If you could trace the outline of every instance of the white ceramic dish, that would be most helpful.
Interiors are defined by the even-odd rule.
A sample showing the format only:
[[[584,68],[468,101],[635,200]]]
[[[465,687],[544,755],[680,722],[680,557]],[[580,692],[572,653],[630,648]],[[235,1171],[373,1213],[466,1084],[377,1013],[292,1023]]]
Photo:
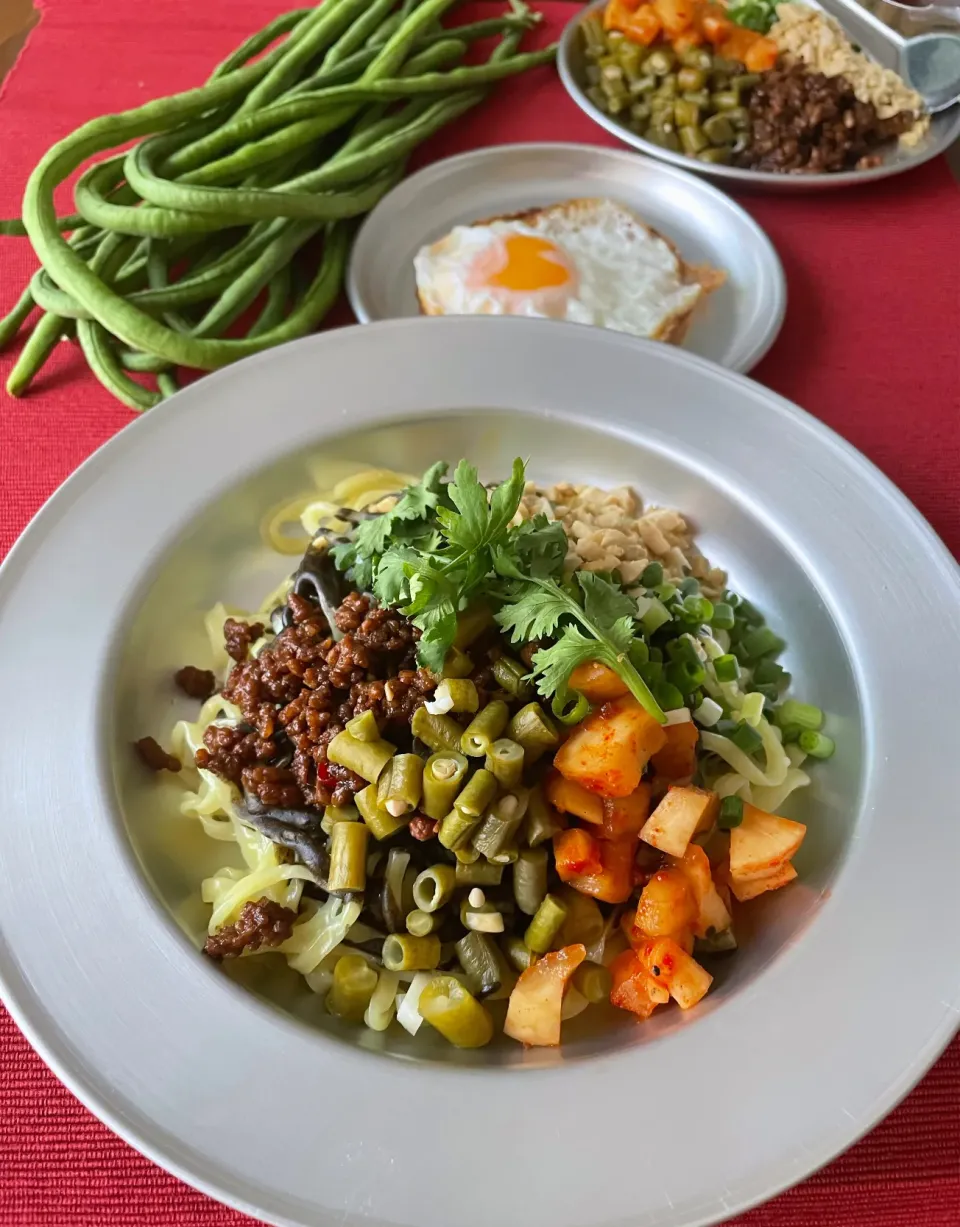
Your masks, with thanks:
[[[454,157],[420,171],[391,191],[366,218],[352,250],[346,285],[351,304],[360,322],[420,315],[413,265],[415,253],[459,225],[582,197],[609,197],[627,206],[674,243],[688,264],[707,263],[728,272],[728,282],[699,306],[682,347],[736,371],[748,371],[763,357],[780,332],[786,307],[786,283],[777,252],[761,228],[738,204],[702,180],[652,160],[621,151],[578,144],[541,143],[498,146]]]
[[[699,175],[722,182],[730,190],[758,190],[777,193],[813,192],[849,186],[862,186],[912,169],[944,153],[960,136],[960,104],[932,117],[929,131],[917,145],[909,148],[897,145],[886,152],[882,164],[871,169],[819,174],[779,174],[721,165],[711,165],[664,148],[638,135],[593,104],[586,94],[585,59],[579,26],[585,14],[603,8],[607,0],[591,0],[590,4],[578,10],[564,30],[558,52],[558,69],[565,88],[577,106],[608,132],[639,152]],[[877,37],[878,18],[856,5],[827,0],[803,0],[812,7],[822,8],[838,20],[852,40],[860,44],[866,53],[883,66],[897,68],[896,57],[884,39]]]
[[[79,470],[35,519],[0,572],[0,777],[5,781],[0,896],[0,989],[33,1044],[77,1095],[128,1141],[183,1179],[250,1214],[285,1226],[684,1227],[720,1221],[796,1182],[852,1142],[909,1090],[950,1039],[960,1017],[956,717],[960,583],[954,563],[915,509],[851,447],[765,388],[669,347],[553,322],[461,318],[392,322],[326,334],[257,357],[197,383],[126,429]],[[260,546],[256,528],[265,506],[304,483],[311,460],[373,462],[414,468],[435,457],[468,454],[492,477],[519,451],[538,477],[633,482],[649,496],[684,508],[702,525],[702,544],[784,631],[799,697],[812,696],[830,710],[841,752],[817,771],[798,883],[768,900],[728,974],[698,1010],[595,1033],[572,1031],[563,1049],[528,1053],[507,1042],[472,1059],[386,1037],[380,1056],[322,1018],[316,998],[284,996],[283,978],[257,986],[273,1005],[240,988],[198,954],[195,894],[202,844],[165,810],[157,781],[134,763],[130,740],[166,729],[175,713],[168,672],[200,638],[196,618],[216,597],[239,602],[267,589],[284,565]]]

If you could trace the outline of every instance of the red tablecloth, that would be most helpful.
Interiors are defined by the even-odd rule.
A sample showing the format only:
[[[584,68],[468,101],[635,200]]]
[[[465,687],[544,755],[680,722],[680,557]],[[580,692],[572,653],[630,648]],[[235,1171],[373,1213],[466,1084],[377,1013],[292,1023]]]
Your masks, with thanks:
[[[744,199],[776,244],[788,275],[790,303],[782,336],[755,376],[806,407],[862,449],[913,499],[956,553],[960,547],[960,262],[960,192],[942,161],[882,186],[815,197]],[[41,24],[0,97],[0,217],[15,214],[27,174],[47,146],[85,119],[200,82],[213,62],[285,5],[278,0],[156,0],[134,7],[124,0],[47,0]],[[108,1227],[168,1223],[191,1227],[248,1222],[167,1176],[108,1132],[47,1071],[0,1007],[0,1227]],[[773,1202],[736,1221],[747,1227],[954,1227],[960,1224],[960,1042],[956,1042],[912,1096],[870,1136],[825,1170]],[[88,374],[73,347],[64,345],[26,399],[15,401],[0,393],[0,553],[6,550],[41,503],[92,450],[130,419]],[[435,140],[423,161],[495,142],[538,139],[604,141],[606,137],[570,103],[548,69],[502,87],[496,98]],[[0,315],[9,308],[35,263],[27,242],[0,238]],[[555,36],[571,11],[569,3],[546,0],[547,34]],[[6,378],[11,356],[0,357],[0,383]],[[811,1077],[816,1078],[816,1054],[809,1054]],[[491,9],[490,0],[476,0],[471,7]]]

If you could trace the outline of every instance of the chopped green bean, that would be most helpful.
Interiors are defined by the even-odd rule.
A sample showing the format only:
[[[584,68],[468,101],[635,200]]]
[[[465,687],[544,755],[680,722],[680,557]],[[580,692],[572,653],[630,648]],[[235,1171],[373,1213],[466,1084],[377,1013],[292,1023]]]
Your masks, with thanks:
[[[471,905],[467,898],[461,902],[460,915],[461,922],[468,930],[487,933],[500,933],[504,931],[505,927],[503,915],[493,904],[485,903],[478,906]]]
[[[332,983],[326,999],[326,1007],[329,1012],[346,1020],[356,1022],[362,1021],[378,982],[378,973],[361,955],[348,954],[341,957],[334,967]]]
[[[479,705],[479,698],[475,683],[467,677],[460,679],[443,679],[437,687],[433,698],[425,706],[431,715],[441,715],[450,712],[477,712]]]
[[[472,841],[474,849],[489,859],[500,853],[510,842],[520,826],[526,812],[529,794],[526,789],[519,789],[498,798],[484,818]]]
[[[561,945],[582,944],[589,948],[599,941],[603,935],[605,926],[605,919],[596,901],[591,897],[583,894],[566,885],[558,891],[557,896],[568,910],[559,937]]]
[[[515,900],[520,911],[530,916],[535,915],[547,892],[548,853],[544,847],[521,851],[513,867],[513,888]]]
[[[722,798],[717,821],[718,827],[722,830],[730,830],[740,825],[743,819],[744,805],[743,800],[738,796],[733,795]]]
[[[534,953],[546,953],[564,924],[568,911],[566,904],[554,895],[547,894],[541,902],[524,935],[524,942]]]
[[[416,937],[425,937],[438,928],[442,918],[439,914],[427,912],[419,909],[415,909],[407,914],[405,922],[406,928],[409,934]]]
[[[525,680],[527,671],[521,663],[507,656],[502,656],[493,662],[491,668],[495,679],[500,689],[513,699],[522,699],[529,693],[529,687]]]
[[[815,759],[827,759],[833,756],[836,747],[833,739],[820,732],[808,729],[804,729],[799,735],[798,742],[800,749]]]
[[[477,819],[481,816],[493,800],[497,792],[498,784],[495,776],[484,767],[476,771],[454,801],[455,810],[469,817]]]
[[[500,963],[493,940],[485,934],[478,932],[470,932],[456,943],[457,956],[472,992],[479,996],[486,996],[500,988],[502,979]]]
[[[376,718],[372,710],[367,710],[349,720],[346,725],[346,731],[355,739],[362,742],[376,742],[381,740],[380,733]]]
[[[468,841],[474,829],[480,822],[481,814],[468,815],[457,809],[453,809],[442,821],[438,834],[439,841],[442,846],[452,851],[459,852]],[[473,852],[474,857],[478,859],[479,853]]]
[[[335,824],[331,833],[330,866],[328,877],[328,885],[331,893],[350,893],[363,891],[366,884],[366,856],[369,831],[367,825],[356,822],[341,822]]]
[[[493,741],[501,736],[510,718],[508,705],[501,700],[491,700],[482,711],[478,713],[463,732],[460,747],[463,753],[469,757],[485,757]]]
[[[457,886],[496,886],[501,884],[504,865],[493,863],[478,855],[477,860],[472,863],[464,863],[458,860],[455,872]]]
[[[449,902],[458,883],[454,867],[446,864],[436,864],[421,872],[417,877],[413,886],[413,898],[417,908],[426,913],[435,912]]]
[[[387,839],[405,826],[407,822],[407,816],[395,817],[378,804],[377,785],[371,784],[355,795],[355,803],[366,825],[377,840]]]
[[[485,767],[494,774],[501,786],[508,789],[517,787],[521,782],[524,765],[524,750],[519,744],[507,738],[499,738],[490,745],[485,760]]]
[[[346,767],[371,783],[375,783],[395,752],[395,747],[387,741],[366,742],[358,740],[345,730],[337,734],[327,747],[327,757],[330,762]]]
[[[492,611],[485,606],[474,606],[457,617],[457,629],[454,640],[454,647],[462,651],[477,639],[491,624],[493,620]]]
[[[355,805],[339,806],[327,805],[324,811],[324,815],[321,821],[321,827],[325,834],[330,835],[333,827],[337,823],[347,821],[358,821],[360,817],[359,813]]]
[[[462,1048],[476,1048],[486,1045],[493,1036],[493,1020],[488,1012],[454,976],[437,976],[429,982],[420,995],[419,1008],[422,1017],[453,1045]]]
[[[432,715],[422,706],[415,711],[411,721],[411,729],[413,736],[421,741],[432,751],[459,751],[463,728],[452,717],[445,715]]]
[[[537,702],[532,702],[521,708],[511,719],[508,726],[508,737],[523,747],[526,766],[535,762],[545,753],[559,745],[559,733]]]
[[[415,937],[408,934],[391,934],[384,941],[382,953],[383,964],[389,971],[403,971],[432,970],[438,966],[441,955],[441,945],[439,937],[434,933],[423,937]]]
[[[395,754],[390,760],[379,777],[377,788],[378,805],[393,817],[398,818],[411,813],[419,805],[422,794],[423,761],[418,755],[411,753]]]
[[[525,944],[522,939],[516,936],[512,936],[505,939],[503,945],[506,957],[515,970],[522,973],[536,961],[536,955]]]
[[[539,784],[530,790],[526,819],[523,831],[523,838],[530,848],[534,848],[550,840],[564,826],[557,812],[547,800]]]

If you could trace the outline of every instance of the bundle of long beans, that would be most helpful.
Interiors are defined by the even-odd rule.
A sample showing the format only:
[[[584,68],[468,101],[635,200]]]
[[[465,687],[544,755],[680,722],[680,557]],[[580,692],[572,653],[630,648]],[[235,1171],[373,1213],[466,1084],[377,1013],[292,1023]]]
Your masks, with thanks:
[[[491,83],[551,60],[556,48],[524,53],[519,50],[524,33],[540,19],[522,0],[512,0],[505,15],[444,31],[438,23],[458,0],[325,0],[321,5],[282,14],[247,40],[216,69],[204,86],[85,124],[49,150],[27,181],[22,220],[0,222],[0,234],[28,235],[42,265],[11,312],[0,323],[0,349],[16,337],[36,307],[42,309],[6,384],[11,395],[22,395],[62,337],[75,335],[93,372],[115,396],[135,410],[147,409],[177,390],[176,367],[214,368],[310,332],[322,320],[340,291],[352,227],[401,177],[412,149],[482,99]],[[95,161],[75,184],[75,215],[56,217],[53,190],[85,162],[133,141],[133,149]],[[500,38],[486,63],[463,65],[470,43],[493,35]],[[260,311],[242,339],[225,334],[256,303]],[[298,253],[317,238],[323,245],[315,265]],[[132,376],[147,371],[156,387]]]

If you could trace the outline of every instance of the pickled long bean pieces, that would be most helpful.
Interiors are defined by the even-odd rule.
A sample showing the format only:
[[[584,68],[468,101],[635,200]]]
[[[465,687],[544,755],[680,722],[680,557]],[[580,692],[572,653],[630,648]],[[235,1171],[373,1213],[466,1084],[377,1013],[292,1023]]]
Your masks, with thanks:
[[[343,955],[335,964],[331,987],[326,999],[326,1007],[329,1012],[349,1021],[362,1022],[378,982],[378,972],[360,955]]]
[[[422,793],[423,761],[418,755],[411,753],[394,755],[387,763],[379,778],[377,797],[379,805],[395,819],[410,813],[419,805]]]
[[[437,864],[421,872],[417,877],[413,886],[413,899],[418,909],[428,913],[434,912],[449,902],[457,882],[455,868],[445,864]]]
[[[547,894],[540,904],[524,935],[524,941],[528,948],[537,953],[546,953],[551,947],[567,916],[567,906],[555,896]]]
[[[463,729],[452,717],[445,715],[432,715],[423,707],[419,707],[414,713],[411,723],[411,731],[414,737],[420,740],[432,751],[459,751]]]
[[[503,980],[496,948],[492,939],[481,932],[470,932],[455,944],[457,957],[467,977],[471,991],[480,996],[485,996],[499,989]]]
[[[387,937],[383,943],[382,958],[384,966],[391,971],[403,971],[432,970],[438,966],[441,953],[441,943],[435,933],[418,938],[408,934],[395,934]]]
[[[433,753],[424,763],[422,782],[422,809],[425,814],[436,821],[441,821],[452,809],[455,798],[460,791],[467,771],[467,759],[460,753],[453,751]]]
[[[348,731],[344,730],[336,735],[327,747],[327,757],[330,762],[347,768],[373,784],[377,781],[381,773],[394,754],[395,748],[391,743],[384,741],[369,742],[356,739]]]
[[[366,884],[366,858],[369,830],[366,825],[358,822],[340,822],[335,824],[331,833],[330,867],[328,879],[330,893],[350,893],[363,891]]]
[[[548,855],[546,848],[536,848],[521,851],[513,867],[513,882],[514,898],[520,911],[531,916],[535,914],[547,893]]]
[[[509,707],[501,700],[491,700],[483,710],[478,713],[462,733],[460,748],[468,757],[485,757],[489,751],[492,744],[502,734],[510,719]]]
[[[553,723],[536,702],[532,702],[524,707],[511,718],[507,729],[509,738],[521,745],[524,751],[526,765],[537,761],[545,753],[559,745],[559,735]]]
[[[493,1020],[489,1013],[454,976],[437,976],[430,981],[420,994],[419,1007],[422,1017],[456,1047],[475,1048],[485,1046],[493,1036]]]
[[[384,840],[399,831],[407,822],[407,816],[395,817],[379,804],[376,784],[372,784],[355,795],[355,803],[366,825],[377,840]]]
[[[508,738],[499,738],[490,744],[485,759],[485,767],[493,773],[503,788],[513,788],[519,785],[522,778],[524,763],[524,751],[522,746]]]

